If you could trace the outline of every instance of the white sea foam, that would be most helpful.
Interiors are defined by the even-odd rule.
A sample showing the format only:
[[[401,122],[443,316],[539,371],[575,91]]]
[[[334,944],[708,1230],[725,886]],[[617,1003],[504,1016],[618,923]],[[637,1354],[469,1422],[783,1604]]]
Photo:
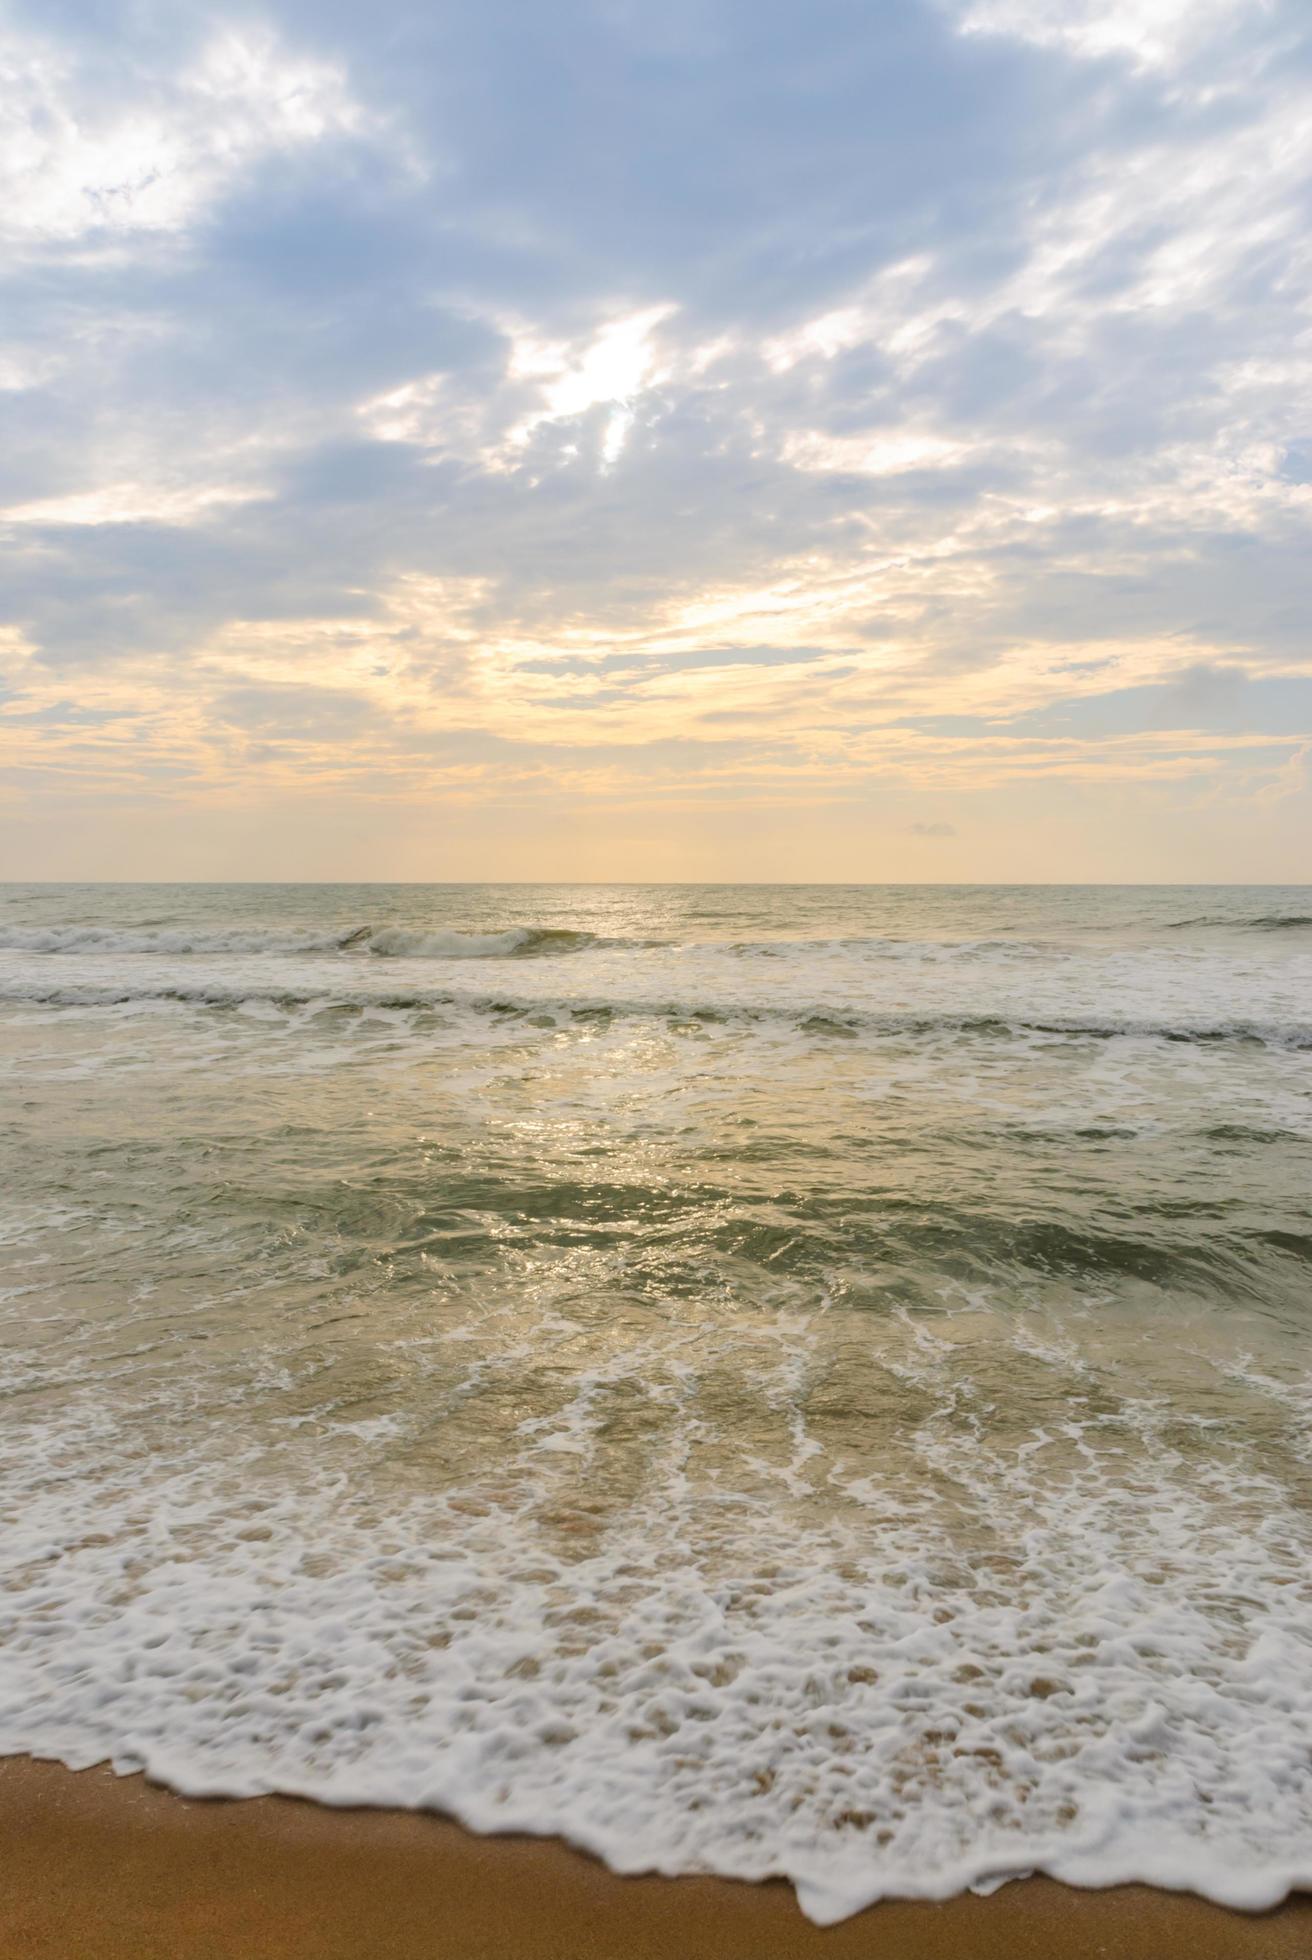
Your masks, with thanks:
[[[329,953],[357,953],[405,959],[499,959],[523,954],[556,955],[581,950],[593,942],[594,935],[585,932],[520,926],[492,932],[388,926],[352,925],[317,931],[276,930],[267,928],[117,927],[78,923],[54,923],[37,926],[0,926],[0,950],[56,956],[204,956],[257,955],[283,957]]]
[[[1303,935],[1242,924],[1310,911],[1307,898],[1208,897],[1227,929],[1175,930],[1202,905],[1179,895],[413,893],[175,893],[69,898],[0,896],[0,1061],[8,1076],[0,1149],[0,1748],[140,1768],[182,1789],[443,1808],[478,1829],[558,1832],[622,1868],[788,1876],[821,1922],[889,1893],[937,1896],[1034,1868],[1090,1885],[1138,1877],[1257,1907],[1312,1881],[1312,1634],[1306,1188],[1312,1121],[1312,969]]]
[[[337,950],[351,932],[283,933],[270,929],[167,927],[124,928],[72,923],[56,923],[45,926],[0,926],[0,950],[58,956],[172,956],[326,952]]]
[[[493,933],[476,933],[451,930],[423,931],[395,927],[374,930],[363,943],[371,954],[383,957],[417,959],[475,959],[508,958],[532,948],[543,937],[531,929],[520,927]]]
[[[1200,949],[1182,934],[1141,944],[1093,944],[1078,950],[1041,936],[1011,942],[977,933],[960,942],[879,936],[732,942],[641,932],[630,912],[608,933],[575,918],[479,931],[461,926],[310,920],[278,927],[199,920],[186,927],[0,924],[0,998],[76,1003],[154,998],[409,1001],[419,1007],[442,999],[535,1011],[775,1018],[783,1013],[830,1037],[956,1027],[968,1035],[995,1027],[1065,1037],[1141,1034],[1146,1039],[1249,1039],[1297,1049],[1312,1040],[1312,959],[1298,933],[1268,933]]]
[[[1296,1052],[1312,1048],[1312,1019],[1265,1021],[1239,1017],[1222,1020],[1187,1015],[1159,1020],[1094,1013],[1087,1017],[956,1012],[870,1012],[854,1006],[826,1012],[763,993],[736,1000],[722,993],[712,1002],[703,997],[614,997],[602,993],[529,990],[517,985],[491,994],[399,982],[381,988],[336,982],[331,975],[301,971],[270,983],[260,978],[203,981],[127,975],[111,983],[80,982],[52,983],[37,976],[0,978],[0,1002],[81,1008],[177,1003],[197,1007],[237,1008],[254,1013],[269,1008],[405,1013],[447,1007],[477,1015],[595,1019],[604,1017],[655,1018],[682,1025],[795,1023],[805,1035],[823,1040],[864,1036],[883,1040],[922,1036],[1103,1042],[1121,1040],[1191,1044],[1248,1043]],[[455,959],[492,957],[482,950],[452,955]]]
[[[813,1530],[728,1500],[715,1527],[672,1456],[657,1503],[616,1518],[567,1559],[525,1517],[458,1494],[446,1501],[361,1497],[363,1464],[295,1493],[266,1485],[255,1463],[182,1467],[157,1482],[30,1480],[8,1536],[0,1684],[0,1749],[141,1769],[187,1794],[249,1795],[276,1788],[333,1803],[439,1808],[479,1830],[559,1833],[621,1869],[789,1877],[809,1917],[826,1924],[886,1895],[934,1897],[1033,1868],[1089,1885],[1137,1878],[1257,1909],[1312,1881],[1312,1653],[1306,1607],[1307,1536],[1260,1477],[1221,1492],[1219,1471],[1194,1476],[1147,1432],[1131,1492],[1105,1448],[1051,1467],[1041,1437],[1021,1450],[962,1447],[928,1432],[925,1467],[971,1478],[989,1535],[968,1551],[915,1491],[867,1483],[859,1494],[868,1525]],[[108,1451],[120,1440],[97,1400],[77,1412]],[[576,1410],[569,1450],[595,1449],[598,1429]],[[61,1464],[61,1437],[46,1438],[47,1461]]]

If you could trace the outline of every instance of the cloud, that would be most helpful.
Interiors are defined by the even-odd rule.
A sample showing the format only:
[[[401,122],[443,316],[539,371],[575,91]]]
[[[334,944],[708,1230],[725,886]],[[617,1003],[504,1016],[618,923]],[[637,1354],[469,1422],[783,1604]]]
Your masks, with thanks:
[[[290,783],[297,755],[317,790],[396,801],[460,793],[473,851],[498,796],[591,812],[642,807],[658,829],[683,798],[805,813],[912,790],[993,801],[1043,782],[1120,807],[1125,784],[1168,785],[1182,838],[1199,796],[1265,809],[1303,739],[1309,518],[1307,297],[1312,23],[1297,4],[1052,5],[1047,2],[676,0],[657,14],[619,0],[472,8],[383,0],[368,15],[338,3],[148,8],[12,5],[1,33],[3,214],[0,542],[6,561],[0,733],[39,821],[76,771],[131,798],[134,769],[197,803]],[[972,806],[956,834],[990,834]],[[75,696],[95,722],[56,711]]]
[[[273,155],[355,133],[365,120],[336,64],[288,52],[272,32],[246,30],[235,21],[203,41],[173,72],[137,68],[122,54],[109,75],[91,71],[76,37],[10,31],[3,46],[0,127],[0,227],[12,243],[110,241],[131,234],[182,231],[229,184]]]
[[[934,822],[914,822],[907,826],[908,833],[919,837],[933,839],[944,839],[954,837],[958,834],[955,825],[942,821]]]
[[[959,16],[961,31],[968,34],[999,34],[1072,53],[1084,59],[1121,58],[1142,69],[1172,69],[1195,48],[1249,12],[1248,0],[972,0]]]

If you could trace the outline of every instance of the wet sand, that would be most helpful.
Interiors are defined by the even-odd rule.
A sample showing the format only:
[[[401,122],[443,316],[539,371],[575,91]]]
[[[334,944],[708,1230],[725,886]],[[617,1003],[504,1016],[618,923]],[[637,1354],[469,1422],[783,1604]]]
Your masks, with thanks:
[[[762,1957],[910,1960],[1296,1960],[1312,1954],[1312,1895],[1295,1899],[1274,1913],[1253,1917],[1135,1886],[1083,1893],[1041,1878],[1010,1884],[988,1899],[965,1896],[942,1904],[888,1901],[833,1929],[816,1929],[800,1915],[790,1889],[696,1878],[622,1878],[554,1841],[474,1837],[446,1820],[393,1812],[337,1811],[279,1798],[234,1802],[191,1802],[135,1779],[9,1758],[0,1762],[0,1955],[130,1960],[533,1960],[753,1960]]]

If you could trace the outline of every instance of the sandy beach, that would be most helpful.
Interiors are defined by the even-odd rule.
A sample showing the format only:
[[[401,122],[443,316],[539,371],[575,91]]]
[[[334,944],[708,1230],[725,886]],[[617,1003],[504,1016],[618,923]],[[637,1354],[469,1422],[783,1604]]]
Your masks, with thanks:
[[[56,1765],[8,1758],[0,1763],[0,1955],[9,1960],[93,1954],[97,1960],[305,1960],[429,1960],[438,1955],[474,1960],[685,1960],[701,1954],[727,1960],[759,1956],[935,1960],[947,1954],[1002,1960],[1286,1960],[1312,1952],[1312,1896],[1299,1897],[1273,1913],[1252,1917],[1136,1885],[1083,1893],[1041,1878],[1008,1885],[990,1898],[964,1896],[940,1905],[890,1900],[836,1927],[820,1930],[801,1917],[789,1888],[697,1878],[622,1878],[554,1841],[474,1837],[446,1820],[397,1812],[335,1811],[277,1798],[198,1803],[102,1768],[74,1774]]]
[[[1312,1960],[1312,662],[1307,629],[1312,473],[1312,0],[371,0],[0,0],[0,401],[0,1960]]]

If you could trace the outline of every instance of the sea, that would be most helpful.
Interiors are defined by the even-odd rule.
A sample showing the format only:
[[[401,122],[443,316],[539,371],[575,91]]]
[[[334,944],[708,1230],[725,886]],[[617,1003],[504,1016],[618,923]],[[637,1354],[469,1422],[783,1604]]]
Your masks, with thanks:
[[[1312,1881],[1312,888],[228,884],[0,886],[0,1751],[139,1772],[193,1796],[267,1793],[446,1812],[476,1831],[556,1834],[621,1870],[788,1878],[811,1919],[830,1923],[886,1895],[940,1897],[1040,1870],[1083,1886],[1138,1879],[1257,1909]]]

